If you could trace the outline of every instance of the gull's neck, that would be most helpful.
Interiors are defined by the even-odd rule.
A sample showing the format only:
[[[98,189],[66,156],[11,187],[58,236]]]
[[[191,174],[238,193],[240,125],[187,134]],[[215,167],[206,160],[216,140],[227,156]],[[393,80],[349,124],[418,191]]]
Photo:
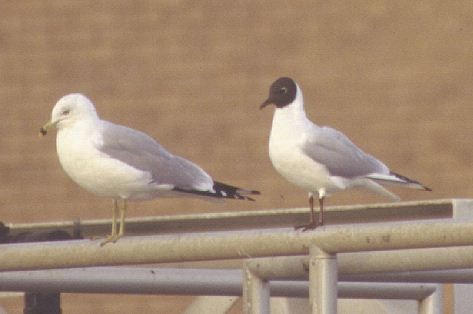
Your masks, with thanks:
[[[273,118],[273,124],[272,128],[278,127],[291,128],[296,127],[299,125],[307,123],[308,120],[304,108],[304,104],[302,91],[300,89],[297,85],[297,90],[296,97],[292,103],[283,107],[276,109]]]

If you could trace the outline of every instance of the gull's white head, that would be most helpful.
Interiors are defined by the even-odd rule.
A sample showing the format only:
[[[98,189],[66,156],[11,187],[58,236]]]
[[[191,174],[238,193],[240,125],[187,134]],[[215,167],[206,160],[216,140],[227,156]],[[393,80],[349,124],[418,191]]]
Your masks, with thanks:
[[[73,93],[62,97],[55,105],[51,114],[51,120],[44,125],[40,130],[42,135],[47,135],[47,129],[55,125],[57,129],[60,129],[81,120],[88,119],[96,120],[98,117],[94,105],[85,95],[78,93]]]

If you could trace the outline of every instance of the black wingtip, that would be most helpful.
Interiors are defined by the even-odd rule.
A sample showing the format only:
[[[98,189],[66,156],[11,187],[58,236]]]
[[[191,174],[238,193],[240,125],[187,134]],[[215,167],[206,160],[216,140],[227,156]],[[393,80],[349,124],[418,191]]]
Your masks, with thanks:
[[[219,182],[214,182],[214,186],[213,187],[215,191],[216,194],[220,195],[220,197],[225,198],[241,199],[244,200],[254,201],[256,200],[252,198],[247,195],[258,195],[262,194],[258,191],[254,190],[248,190],[237,187],[227,184]]]
[[[432,189],[415,180],[409,178],[399,174],[391,171],[391,173],[390,174],[395,176],[400,179],[406,182],[407,183],[418,185],[418,186],[421,190],[428,191],[432,191]]]
[[[248,191],[244,191],[247,192],[251,195],[261,195],[261,192],[256,190],[252,190]],[[246,196],[245,197],[246,199],[250,201],[254,201],[256,200],[250,197]]]
[[[190,190],[179,188],[174,188],[175,191],[186,193],[193,194],[197,196],[203,196],[216,198],[235,199],[242,200],[255,201],[256,200],[248,195],[260,195],[261,193],[255,190],[247,190],[219,182],[214,182],[213,191],[208,191]]]

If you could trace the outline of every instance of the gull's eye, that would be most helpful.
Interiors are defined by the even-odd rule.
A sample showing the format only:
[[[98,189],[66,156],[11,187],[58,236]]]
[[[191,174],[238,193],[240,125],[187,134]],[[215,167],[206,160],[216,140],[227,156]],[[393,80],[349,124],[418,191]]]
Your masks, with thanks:
[[[282,87],[280,90],[280,91],[282,94],[286,94],[288,91],[287,87]]]
[[[70,111],[71,110],[67,109],[61,112],[63,113],[60,113],[64,116],[65,116],[69,115]]]

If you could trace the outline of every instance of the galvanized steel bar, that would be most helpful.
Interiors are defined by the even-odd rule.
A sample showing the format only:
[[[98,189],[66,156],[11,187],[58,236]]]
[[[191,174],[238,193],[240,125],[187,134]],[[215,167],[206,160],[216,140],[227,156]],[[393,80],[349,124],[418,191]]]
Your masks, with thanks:
[[[268,280],[308,280],[309,276],[309,257],[305,255],[301,256],[294,256],[272,257],[254,258],[247,261],[246,263],[249,268],[259,276]],[[339,254],[338,258],[343,257],[344,254]],[[339,268],[339,274],[340,272],[340,266]]]
[[[365,281],[368,275],[376,281],[378,277],[388,278],[391,272],[395,277],[399,273],[404,273],[408,276],[411,272],[422,271],[461,269],[473,268],[473,246],[463,246],[461,247],[427,248],[425,249],[410,249],[391,251],[387,251],[348,253],[342,253],[338,254],[338,269],[340,280],[344,280]],[[308,256],[290,256],[286,257],[258,258],[248,262],[248,266],[261,277],[273,280],[307,280],[308,276]],[[439,276],[446,276],[439,272]],[[460,275],[457,280],[462,280]],[[464,280],[468,280],[468,275]],[[357,277],[358,274],[362,276]]]
[[[337,262],[335,254],[326,253],[315,246],[310,246],[309,265],[309,300],[312,307],[312,314],[337,314]]]
[[[195,295],[230,296],[242,296],[243,279],[242,270],[238,269],[204,269],[129,267],[98,267],[96,268],[60,269],[37,271],[16,271],[0,273],[0,291],[21,291],[32,290],[50,293],[106,293],[131,294]],[[338,298],[401,299],[420,300],[430,295],[435,289],[436,285],[425,284],[395,283],[338,283]],[[307,298],[309,294],[309,285],[307,281],[269,281],[270,296],[277,297],[290,297]]]
[[[417,284],[395,283],[344,283],[340,284],[340,290],[343,285],[344,293],[349,292],[350,298],[357,299],[397,299],[401,300],[405,299],[414,300],[422,300],[428,297],[437,290],[437,285],[433,284]],[[345,296],[339,290],[339,292],[339,297]],[[385,290],[382,293],[381,290]]]
[[[269,282],[259,277],[253,273],[246,267],[244,267],[243,272],[243,313],[248,314],[270,314],[270,293]]]
[[[442,285],[438,284],[436,287],[435,292],[434,292],[425,298],[419,300],[419,304],[418,311],[419,314],[443,314],[444,312],[444,308],[443,299],[444,301],[443,289]]]
[[[344,270],[345,275],[349,273],[354,274],[374,273],[391,271],[401,272],[405,271],[450,269],[473,268],[473,246],[464,246],[460,247],[434,248],[427,248],[411,249],[391,251],[383,251],[367,253],[357,253],[343,254],[340,258],[339,267]],[[381,259],[384,262],[380,263]]]
[[[276,209],[253,211],[236,211],[220,213],[211,213],[131,218],[127,219],[127,235],[164,234],[185,232],[214,231],[290,227],[297,224],[304,223],[307,218],[307,208],[297,208],[293,209]],[[359,205],[335,206],[326,208],[327,224],[337,224],[398,221],[404,220],[437,219],[453,218],[453,212],[456,207],[466,207],[473,208],[473,201],[466,199],[442,199],[440,200],[432,200]],[[22,223],[6,224],[10,229],[12,235],[28,232],[50,232],[58,229],[79,232],[86,237],[101,236],[109,232],[111,221],[107,219],[95,220],[78,220],[72,221],[46,222],[36,223]]]
[[[142,294],[199,295],[230,296],[241,295],[242,283],[242,270],[212,269],[190,269],[146,267],[141,268],[135,267],[95,267],[93,268],[56,269],[37,271],[18,271],[0,272],[0,291],[32,291],[76,293],[109,293]]]
[[[41,243],[9,244],[0,245],[0,271],[9,270],[17,270],[82,267],[133,264],[144,264],[240,258],[307,254],[310,246],[315,245],[327,253],[381,250],[469,245],[473,242],[473,222],[418,222],[414,223],[397,223],[357,226],[326,226],[313,232],[300,232],[281,230],[247,231],[160,236],[126,237],[113,244],[100,247],[100,240],[83,240]]]
[[[352,275],[350,274],[344,275],[339,273],[339,280],[347,282],[404,282],[415,283],[413,282],[422,283],[444,283],[467,284],[473,284],[473,269],[454,269],[450,270],[444,270],[434,271],[430,270],[426,271],[398,272],[356,274]]]

